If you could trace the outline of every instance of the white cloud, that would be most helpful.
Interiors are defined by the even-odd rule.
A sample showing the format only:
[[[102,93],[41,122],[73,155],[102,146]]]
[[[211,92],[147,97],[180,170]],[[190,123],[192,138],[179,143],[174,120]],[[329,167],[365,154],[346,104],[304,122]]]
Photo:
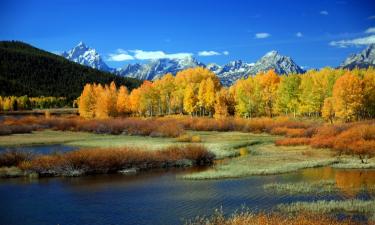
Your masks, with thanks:
[[[296,36],[300,38],[301,37],[303,37],[303,34],[301,32],[297,32],[296,35]]]
[[[223,51],[222,54],[225,55],[229,55],[229,51]]]
[[[321,13],[319,14],[326,16],[330,13],[327,12],[329,11],[323,10],[319,12]]]
[[[198,52],[198,55],[201,56],[209,56],[222,55],[218,52],[214,51],[202,51]]]
[[[330,44],[332,46],[338,47],[345,48],[349,46],[357,46],[364,45],[375,44],[375,35],[370,35],[370,36],[359,38],[349,40],[331,41]]]
[[[166,58],[177,58],[179,59],[188,57],[194,55],[191,53],[180,53],[168,54],[162,51],[145,51],[137,49],[138,50],[130,50],[134,55],[132,56],[136,59],[143,60],[157,59]]]
[[[256,33],[255,36],[256,39],[262,39],[267,38],[271,36],[269,33]]]
[[[135,58],[132,55],[128,54],[128,52],[122,49],[118,49],[117,48],[116,53],[109,54],[109,56],[108,60],[111,61],[123,61],[132,60]]]
[[[368,19],[375,19],[375,15],[371,15],[373,16],[369,16]]]
[[[372,28],[368,28],[365,32],[365,33],[369,33],[367,34],[371,33],[375,33],[375,27],[370,27]]]

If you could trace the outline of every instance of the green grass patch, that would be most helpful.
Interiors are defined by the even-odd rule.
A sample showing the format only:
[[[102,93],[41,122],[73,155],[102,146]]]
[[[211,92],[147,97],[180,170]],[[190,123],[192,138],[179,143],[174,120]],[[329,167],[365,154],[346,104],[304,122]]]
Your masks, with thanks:
[[[143,148],[150,150],[154,150],[164,148],[173,145],[185,145],[190,143],[180,142],[174,138],[154,137],[142,136],[98,134],[83,132],[57,131],[45,130],[43,131],[38,131],[28,134],[16,134],[4,136],[0,136],[0,146],[22,146],[39,145],[62,144],[87,148],[93,148],[98,147],[102,148],[119,147],[134,147]],[[186,133],[191,136],[199,136],[201,140],[200,144],[204,145],[207,149],[215,154],[217,159],[236,156],[239,155],[240,148],[244,146],[250,146],[260,142],[273,142],[277,137],[266,134],[253,134],[238,132],[226,132],[204,131],[202,132],[190,131]]]
[[[215,165],[214,168],[202,172],[185,175],[182,177],[185,179],[209,179],[232,178],[255,175],[267,175],[285,173],[291,172],[306,168],[320,167],[330,165],[336,163],[337,159],[331,156],[330,152],[328,150],[318,149],[313,149],[308,146],[299,146],[291,147],[277,146],[268,142],[248,147],[250,151],[249,155],[234,158],[227,160],[223,163]]]
[[[300,194],[314,194],[333,193],[338,191],[338,188],[336,186],[336,182],[333,180],[322,180],[324,181],[314,182],[304,182],[282,183],[274,183],[266,184],[262,187],[267,191],[279,194],[293,194],[291,195]]]

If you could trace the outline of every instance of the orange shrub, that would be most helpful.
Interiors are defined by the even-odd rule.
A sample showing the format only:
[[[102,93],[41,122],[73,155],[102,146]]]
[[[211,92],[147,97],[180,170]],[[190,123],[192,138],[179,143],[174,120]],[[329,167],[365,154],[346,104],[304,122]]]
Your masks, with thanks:
[[[30,160],[20,166],[22,169],[37,173],[43,176],[58,175],[67,175],[71,174],[75,171],[80,171],[80,173],[90,174],[97,173],[110,173],[123,169],[136,167],[140,169],[144,169],[168,167],[172,167],[185,166],[179,163],[180,160],[190,160],[192,164],[199,165],[203,165],[212,164],[214,157],[214,155],[206,150],[202,145],[187,145],[185,146],[171,146],[159,151],[149,151],[136,148],[126,148],[90,149],[84,149],[58,154],[37,156]]]
[[[309,145],[311,140],[310,138],[283,138],[285,139],[276,140],[275,143],[278,146],[290,146],[305,145]]]

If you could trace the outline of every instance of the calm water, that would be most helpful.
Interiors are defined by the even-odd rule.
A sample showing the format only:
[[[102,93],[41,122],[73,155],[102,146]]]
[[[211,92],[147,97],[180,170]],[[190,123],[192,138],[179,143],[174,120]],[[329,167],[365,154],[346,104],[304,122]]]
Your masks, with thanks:
[[[57,145],[40,145],[32,146],[12,147],[0,147],[0,153],[3,151],[12,150],[23,151],[32,152],[40,154],[48,154],[58,152],[65,152],[74,150],[78,149],[78,147],[63,145],[55,144]]]
[[[348,199],[352,198],[371,199],[375,197],[365,191],[359,192],[353,191],[352,187],[364,187],[375,184],[375,171],[371,170],[364,171],[358,170],[346,171],[327,168],[301,170],[295,173],[271,176],[258,176],[241,179],[194,181],[177,179],[176,176],[190,172],[178,170],[151,172],[147,172],[132,176],[112,175],[91,176],[76,178],[47,178],[31,180],[26,178],[4,179],[0,181],[0,224],[40,224],[62,224],[91,224],[181,224],[184,220],[203,214],[211,214],[215,208],[222,206],[225,213],[230,213],[244,205],[255,210],[268,210],[278,204],[302,200],[307,201],[322,199]],[[272,194],[263,190],[263,185],[272,182],[279,182],[316,181],[323,179],[334,179],[341,192],[337,194],[314,196],[308,195],[292,196]]]

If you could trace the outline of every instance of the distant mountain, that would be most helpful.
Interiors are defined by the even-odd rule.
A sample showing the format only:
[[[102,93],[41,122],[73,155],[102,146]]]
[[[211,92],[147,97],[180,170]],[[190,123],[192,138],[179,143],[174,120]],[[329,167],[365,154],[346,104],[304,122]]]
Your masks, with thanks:
[[[299,66],[289,57],[280,55],[277,51],[270,51],[255,63],[245,63],[240,60],[230,62],[222,67],[221,70],[217,70],[215,73],[220,77],[221,81],[224,85],[228,86],[232,84],[237,80],[242,78],[246,78],[250,75],[255,75],[260,72],[265,72],[271,69],[275,70],[276,73],[281,74],[304,73],[302,72],[306,72]]]
[[[63,57],[39,49],[25,43],[13,41],[0,41],[0,96],[7,96],[13,95],[18,96],[24,95],[33,96],[62,96],[66,97],[70,100],[77,98],[80,94],[83,88],[86,83],[98,83],[107,84],[114,80],[117,85],[126,85],[130,90],[140,85],[140,81],[135,79],[120,77],[110,73],[105,72],[71,62]]]
[[[170,73],[174,75],[179,71],[189,68],[200,66],[206,66],[202,63],[198,62],[194,57],[188,56],[189,57],[170,59],[172,58],[168,58],[152,60],[148,63],[144,64],[130,64],[120,69],[116,69],[116,74],[126,77],[130,77],[139,79],[144,80],[152,80],[156,79],[165,74]]]
[[[88,66],[92,68],[97,69],[104,71],[111,71],[111,70],[102,59],[100,55],[96,52],[96,50],[87,46],[81,41],[79,44],[70,50],[61,54],[62,56],[71,61],[84,65]]]
[[[255,74],[262,71],[267,71],[271,69],[274,69],[276,73],[281,74],[303,73],[304,71],[301,67],[296,64],[290,57],[280,55],[277,51],[270,51],[254,64],[250,71],[250,74]]]
[[[250,75],[250,70],[254,65],[254,63],[246,63],[240,60],[235,60],[237,61],[232,61],[227,64],[226,64],[216,71],[212,71],[217,74],[221,81],[223,85],[228,86],[232,84],[237,80]]]
[[[356,67],[361,68],[367,68],[370,66],[375,66],[375,44],[371,44],[373,45],[370,45],[361,52],[357,54],[354,54],[348,57],[339,67],[342,68],[348,69],[352,69]]]
[[[205,65],[191,56],[183,58],[168,58],[152,60],[143,64],[138,63],[125,65],[124,67],[115,69],[109,68],[103,61],[98,53],[94,49],[87,47],[84,43],[80,42],[75,48],[67,52],[63,53],[63,56],[72,61],[95,68],[106,71],[109,71],[123,77],[129,77],[144,80],[154,80],[167,73],[171,73],[174,75],[181,70],[198,66],[205,67],[217,74],[223,85],[228,86],[232,84],[239,79],[248,77],[250,75],[254,75],[262,71],[266,71],[273,69],[279,74],[303,73],[305,71],[300,67],[289,57],[280,55],[277,51],[270,51],[255,63],[247,63],[240,60],[232,61],[222,66],[213,63]]]

